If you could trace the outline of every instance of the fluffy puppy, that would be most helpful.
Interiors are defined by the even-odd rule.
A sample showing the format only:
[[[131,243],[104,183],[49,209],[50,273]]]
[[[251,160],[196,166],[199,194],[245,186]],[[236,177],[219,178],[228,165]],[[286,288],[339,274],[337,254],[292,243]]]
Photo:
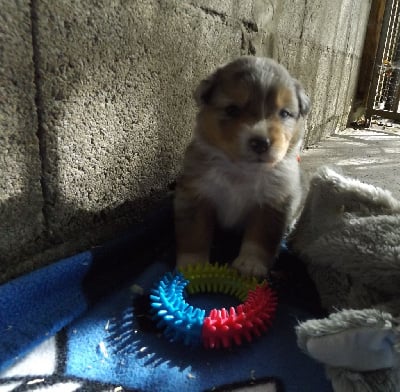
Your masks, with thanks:
[[[243,237],[239,254],[232,265],[246,275],[265,276],[270,268],[279,249],[280,242],[300,203],[302,194],[298,157],[303,135],[304,119],[309,110],[310,102],[299,82],[290,76],[286,69],[271,59],[245,56],[219,68],[200,84],[194,95],[199,108],[193,139],[186,150],[182,173],[178,179],[174,203],[177,252],[177,265],[181,266],[196,262],[208,261],[215,223],[227,228],[239,228],[243,230]]]

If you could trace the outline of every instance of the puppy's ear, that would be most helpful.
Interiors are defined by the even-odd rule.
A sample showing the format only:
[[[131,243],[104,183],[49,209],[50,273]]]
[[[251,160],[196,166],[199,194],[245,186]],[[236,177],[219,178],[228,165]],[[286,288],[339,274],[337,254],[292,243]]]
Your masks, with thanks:
[[[299,81],[295,79],[294,80],[295,88],[297,97],[299,104],[299,111],[300,115],[304,117],[308,114],[310,110],[311,102],[310,98],[308,97],[303,87]]]
[[[199,107],[209,104],[210,104],[216,85],[217,74],[218,70],[208,77],[200,82],[200,83],[195,90],[193,95],[196,102]]]

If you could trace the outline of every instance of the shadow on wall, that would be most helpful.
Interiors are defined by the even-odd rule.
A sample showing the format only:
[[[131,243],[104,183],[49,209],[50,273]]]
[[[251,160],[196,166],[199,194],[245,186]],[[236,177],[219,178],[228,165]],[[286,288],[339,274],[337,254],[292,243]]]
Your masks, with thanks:
[[[32,252],[35,242],[41,234],[43,229],[43,221],[41,211],[43,204],[39,180],[40,176],[40,166],[36,132],[37,125],[34,92],[30,17],[29,8],[22,10],[16,2],[6,2],[1,6],[0,17],[1,30],[0,35],[0,174],[0,281],[9,264],[18,263],[20,255]]]
[[[32,1],[34,59],[35,63],[39,128],[38,132],[42,165],[43,214],[45,231],[30,244],[23,244],[24,251],[13,260],[6,260],[9,275],[14,268],[14,275],[33,266],[15,262],[26,259],[27,255],[57,246],[63,246],[62,255],[73,253],[112,236],[143,217],[146,212],[167,196],[168,185],[174,181],[179,168],[184,147],[189,139],[195,114],[192,99],[192,91],[196,83],[218,63],[240,54],[241,27],[206,14],[199,8],[147,0],[140,3],[125,3],[101,1],[89,6],[77,1],[66,2]],[[42,264],[54,258],[54,254],[32,257],[29,262]],[[22,196],[20,203],[29,203],[29,196]]]

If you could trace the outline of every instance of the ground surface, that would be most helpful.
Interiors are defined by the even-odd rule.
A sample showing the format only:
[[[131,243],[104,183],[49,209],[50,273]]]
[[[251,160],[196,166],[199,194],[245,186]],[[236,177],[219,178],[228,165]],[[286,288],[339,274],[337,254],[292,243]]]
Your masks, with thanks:
[[[370,129],[347,129],[339,134],[330,137],[320,143],[317,147],[308,149],[302,153],[302,159],[301,163],[303,168],[306,172],[311,173],[321,166],[324,165],[340,168],[343,174],[354,177],[362,181],[391,191],[394,197],[400,199],[400,125],[393,124],[391,127],[383,125],[372,124]]]

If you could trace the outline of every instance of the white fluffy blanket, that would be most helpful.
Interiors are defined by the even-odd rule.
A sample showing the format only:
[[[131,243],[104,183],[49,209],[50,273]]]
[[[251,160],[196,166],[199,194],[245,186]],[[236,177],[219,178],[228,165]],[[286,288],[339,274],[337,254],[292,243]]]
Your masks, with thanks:
[[[397,319],[400,315],[400,203],[387,191],[342,175],[329,168],[321,168],[312,178],[304,209],[290,238],[290,245],[306,264],[319,292],[322,304],[330,313],[330,317],[320,320],[310,320],[297,327],[298,344],[304,351],[317,360],[325,363],[335,391],[346,392],[376,391],[393,392],[400,390],[399,373],[399,329]]]

